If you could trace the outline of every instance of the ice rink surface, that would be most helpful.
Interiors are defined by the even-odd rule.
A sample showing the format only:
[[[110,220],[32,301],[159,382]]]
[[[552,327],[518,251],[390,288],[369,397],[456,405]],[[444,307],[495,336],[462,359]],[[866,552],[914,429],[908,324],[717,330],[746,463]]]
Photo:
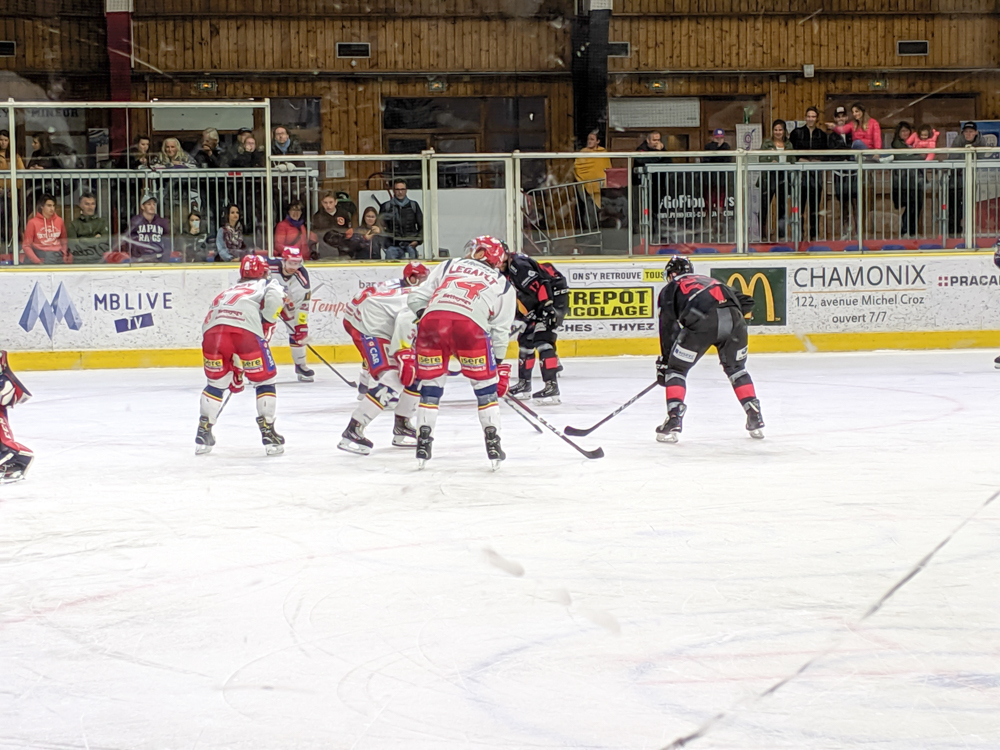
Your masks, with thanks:
[[[210,456],[193,456],[201,371],[166,370],[21,373],[36,398],[11,412],[15,435],[38,455],[27,481],[0,488],[0,748],[408,748],[661,748],[733,705],[737,709],[690,748],[1000,748],[1000,500],[981,512],[875,615],[859,625],[862,613],[1000,487],[1000,377],[988,351],[751,356],[767,429],[764,442],[747,438],[742,412],[718,365],[706,357],[689,378],[689,409],[681,444],[657,444],[652,431],[665,415],[660,388],[580,443],[605,448],[605,459],[587,461],[550,434],[538,434],[504,406],[506,463],[490,474],[471,391],[463,378],[451,378],[439,418],[433,461],[420,473],[410,450],[390,448],[391,419],[384,415],[367,431],[377,447],[369,458],[335,448],[355,402],[353,394],[321,366],[315,384],[300,384],[282,367],[276,428],[288,438],[285,456],[265,457],[249,392],[233,398],[216,429],[218,444]],[[561,407],[538,408],[557,425],[589,426],[652,381],[652,358],[566,360]],[[820,652],[833,649],[809,670],[766,698],[755,697]]]

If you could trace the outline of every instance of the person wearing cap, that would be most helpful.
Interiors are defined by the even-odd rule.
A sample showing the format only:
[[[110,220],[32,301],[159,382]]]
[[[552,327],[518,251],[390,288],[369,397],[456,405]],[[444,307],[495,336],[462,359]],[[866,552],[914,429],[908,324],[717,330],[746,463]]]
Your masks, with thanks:
[[[798,152],[813,150],[826,150],[828,145],[827,134],[818,126],[819,114],[817,107],[809,106],[805,114],[805,125],[796,128],[791,131],[789,138],[794,149]],[[806,171],[801,177],[801,187],[799,199],[800,222],[804,211],[808,208],[809,227],[808,231],[810,241],[816,241],[818,232],[818,207],[822,186],[819,179],[819,173],[815,171]],[[817,156],[804,156],[799,154],[798,158],[800,162],[817,162],[823,160]]]
[[[946,173],[948,178],[947,201],[947,222],[949,235],[957,237],[963,235],[964,215],[964,168],[956,168]],[[972,121],[968,121],[963,124],[961,132],[952,145],[955,148],[982,148],[984,144],[976,123]],[[945,159],[952,161],[965,161],[965,154],[959,153],[951,153]]]
[[[222,160],[222,164],[227,167],[231,166],[235,166],[234,161],[244,153],[244,145],[247,137],[253,135],[253,130],[248,127],[242,127],[237,131],[235,141],[227,148]]]
[[[734,173],[721,171],[702,173],[702,181],[703,195],[710,218],[723,222],[726,229],[735,228],[729,226],[732,220],[732,211],[727,219],[725,213],[727,204],[731,197],[735,205],[734,190]],[[731,147],[725,140],[725,130],[720,128],[713,131],[712,139],[703,150],[711,152],[716,152],[732,151]],[[730,163],[734,161],[734,156],[719,156],[701,157],[701,163]],[[716,238],[721,241],[727,241],[731,238],[720,236]]]
[[[168,220],[158,215],[158,200],[153,193],[146,191],[142,196],[140,213],[131,219],[127,236],[123,242],[122,251],[129,255],[133,262],[167,262],[170,258],[171,234]]]
[[[854,235],[856,224],[856,209],[858,194],[858,178],[856,169],[852,168],[833,170],[833,195],[841,206],[835,221],[839,220],[839,239],[847,239]],[[851,154],[853,137],[845,131],[849,116],[845,106],[840,105],[835,108],[834,122],[829,122],[828,146],[829,150],[842,150],[846,152],[843,157],[839,156],[828,157],[832,161],[855,161]]]
[[[704,148],[705,151],[716,152],[732,150],[730,146],[725,140],[725,129],[714,129],[712,139]],[[703,163],[729,163],[733,161],[735,157],[729,156],[713,156],[701,158]]]

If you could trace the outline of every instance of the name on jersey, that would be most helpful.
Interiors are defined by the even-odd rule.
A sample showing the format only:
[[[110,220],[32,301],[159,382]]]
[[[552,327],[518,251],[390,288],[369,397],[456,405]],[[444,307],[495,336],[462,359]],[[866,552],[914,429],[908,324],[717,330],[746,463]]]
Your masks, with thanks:
[[[615,288],[571,289],[569,295],[570,301],[567,319],[632,319],[653,317],[653,287],[634,287],[632,288]]]
[[[154,310],[158,307],[165,310],[172,309],[172,292],[154,293],[141,293],[118,293],[94,294],[94,310],[114,311],[125,310]]]

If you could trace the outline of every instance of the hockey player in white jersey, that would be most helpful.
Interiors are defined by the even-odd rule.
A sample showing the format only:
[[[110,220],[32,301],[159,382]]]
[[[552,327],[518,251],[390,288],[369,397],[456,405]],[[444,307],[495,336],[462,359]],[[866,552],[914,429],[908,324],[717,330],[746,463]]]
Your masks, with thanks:
[[[500,422],[498,398],[504,396],[508,387],[510,365],[503,364],[517,303],[515,291],[502,272],[508,260],[506,248],[500,240],[489,236],[481,236],[467,242],[465,257],[444,262],[437,267],[424,285],[408,296],[407,303],[420,319],[416,342],[417,376],[421,383],[420,402],[417,413],[417,460],[421,469],[430,458],[434,427],[452,356],[458,360],[463,375],[471,380],[479,408],[479,418],[484,431],[487,454],[495,471],[505,457],[500,445]]]
[[[419,396],[416,386],[416,361],[412,346],[416,331],[416,317],[406,303],[407,296],[428,276],[428,269],[420,263],[411,263],[406,266],[403,279],[396,279],[365,288],[345,309],[344,326],[362,357],[372,382],[354,412],[338,446],[342,450],[368,456],[374,445],[365,434],[365,428],[395,399],[399,400],[395,409],[392,445],[402,447],[416,446],[416,434],[411,421]]]
[[[286,247],[282,250],[280,259],[271,259],[271,278],[277,281],[284,291],[285,300],[281,315],[284,325],[288,330],[288,339],[297,378],[302,382],[314,382],[315,372],[307,365],[306,346],[308,335],[308,316],[311,297],[311,286],[308,270],[304,267],[301,249],[296,247]]]
[[[241,392],[244,387],[244,376],[256,386],[257,420],[267,455],[283,454],[284,438],[274,431],[276,404],[275,382],[277,371],[268,343],[284,304],[284,294],[278,282],[270,279],[268,262],[261,256],[249,255],[243,258],[240,265],[241,282],[216,296],[203,324],[203,343],[204,369],[208,382],[201,396],[201,413],[196,439],[196,454],[209,453],[216,441],[211,431],[222,405],[224,391]]]

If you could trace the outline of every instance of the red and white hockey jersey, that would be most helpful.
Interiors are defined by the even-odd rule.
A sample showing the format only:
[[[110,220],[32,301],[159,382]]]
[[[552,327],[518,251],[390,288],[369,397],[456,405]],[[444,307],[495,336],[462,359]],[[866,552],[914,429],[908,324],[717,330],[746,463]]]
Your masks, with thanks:
[[[414,290],[407,298],[407,303],[414,312],[425,310],[424,315],[437,311],[457,313],[475,321],[490,337],[494,355],[498,362],[505,357],[512,325],[517,309],[516,292],[504,275],[498,270],[481,261],[468,258],[450,260],[437,266],[424,284]]]
[[[279,316],[284,303],[284,293],[277,281],[266,279],[257,279],[241,282],[219,294],[213,302],[203,324],[203,333],[213,327],[219,325],[229,325],[250,331],[262,338],[264,337],[263,322],[274,323]]]
[[[416,318],[407,305],[407,298],[419,287],[410,287],[401,279],[393,279],[363,289],[348,305],[344,314],[346,320],[363,335],[393,341],[392,352],[410,345],[415,335]]]

